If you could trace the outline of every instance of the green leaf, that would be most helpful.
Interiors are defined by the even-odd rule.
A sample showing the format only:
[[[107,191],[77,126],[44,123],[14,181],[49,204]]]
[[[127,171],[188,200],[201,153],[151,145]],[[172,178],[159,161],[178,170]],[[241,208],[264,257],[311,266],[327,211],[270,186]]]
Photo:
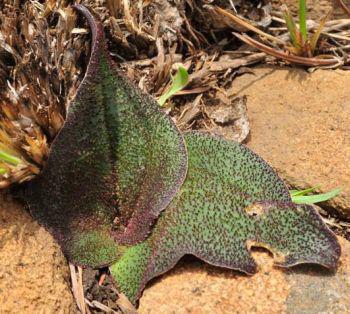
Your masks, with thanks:
[[[88,19],[92,32],[92,50],[86,74],[68,111],[64,126],[52,145],[50,155],[42,174],[28,186],[27,199],[32,215],[51,231],[69,259],[75,263],[96,267],[109,264],[119,256],[115,240],[120,244],[133,244],[144,240],[149,233],[154,221],[178,191],[184,180],[187,169],[187,154],[183,138],[170,118],[161,111],[156,101],[148,95],[144,94],[119,73],[110,58],[105,42],[102,23],[96,21],[86,7],[78,5],[74,7]]]
[[[295,206],[284,183],[267,163],[243,145],[199,133],[189,133],[183,138],[169,117],[164,114],[154,100],[133,86],[118,73],[109,56],[103,35],[103,27],[84,6],[73,6],[88,19],[92,32],[92,51],[87,71],[74,100],[69,107],[65,124],[52,145],[47,165],[39,177],[28,185],[26,196],[31,211],[34,217],[51,232],[62,247],[69,260],[77,264],[98,267],[113,264],[111,271],[120,289],[134,302],[139,298],[146,284],[150,279],[167,271],[185,254],[192,254],[213,265],[240,270],[249,274],[256,272],[257,267],[249,252],[252,246],[265,247],[273,253],[276,264],[285,267],[303,263],[317,263],[330,268],[336,268],[340,253],[340,247],[335,237],[311,206]]]
[[[310,205],[316,203],[323,202],[335,197],[336,196],[342,191],[338,188],[326,193],[313,195],[305,195],[312,191],[316,188],[312,188],[302,191],[297,191],[301,193],[296,193],[296,192],[292,194],[292,201],[297,204],[308,204]]]
[[[304,43],[306,42],[308,37],[307,30],[307,20],[306,22],[307,11],[306,0],[299,0],[299,22],[301,35]]]
[[[297,34],[299,31],[292,16],[292,15],[287,7],[288,6],[283,5],[282,8],[283,17],[284,17],[289,34],[291,42],[296,49],[300,49],[301,48],[301,44],[298,39],[299,38]]]
[[[0,175],[6,174],[8,171],[8,170],[4,168],[0,168]]]
[[[21,163],[21,160],[19,158],[4,151],[0,150],[0,160],[12,165],[16,166]]]
[[[291,201],[287,188],[271,168],[259,157],[244,146],[234,142],[198,133],[188,133],[185,137],[189,154],[188,175],[180,191],[160,217],[149,238],[144,242],[126,249],[124,255],[109,269],[121,291],[129,297],[132,302],[136,302],[148,281],[172,268],[183,255],[192,254],[213,265],[240,270],[251,275],[257,271],[257,267],[250,253],[251,246],[259,246],[269,249],[273,254],[277,265],[287,267],[302,263],[316,263],[335,269],[340,253],[340,248],[335,237],[322,221],[319,215],[309,206],[296,207]]]
[[[165,104],[168,99],[181,90],[187,85],[189,76],[187,71],[183,66],[179,66],[179,67],[175,75],[175,77],[172,77],[172,83],[170,87],[166,93],[161,96],[158,100],[159,105],[162,106]]]
[[[317,187],[312,187],[307,189],[301,190],[290,190],[290,193],[293,200],[293,197],[297,196],[301,196],[306,195],[316,190],[319,187],[315,186]]]

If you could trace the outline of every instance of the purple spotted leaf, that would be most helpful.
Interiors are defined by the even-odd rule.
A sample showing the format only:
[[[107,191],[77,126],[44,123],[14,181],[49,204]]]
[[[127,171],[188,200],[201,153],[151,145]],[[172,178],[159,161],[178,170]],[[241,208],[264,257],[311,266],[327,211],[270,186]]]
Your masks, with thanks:
[[[172,268],[183,255],[192,254],[213,265],[240,270],[251,275],[258,270],[250,252],[252,246],[265,247],[272,252],[277,265],[287,267],[302,263],[316,263],[332,269],[336,268],[340,254],[340,247],[335,237],[312,207],[304,205],[298,206],[292,203],[288,189],[270,166],[243,145],[199,133],[189,133],[182,137],[170,119],[159,110],[155,102],[125,80],[118,72],[110,59],[105,45],[101,23],[95,20],[89,11],[81,6],[75,6],[88,20],[92,30],[92,52],[87,72],[74,100],[70,106],[65,124],[53,144],[47,165],[38,179],[30,184],[27,190],[27,199],[33,215],[52,232],[71,261],[80,264],[96,267],[114,262],[110,269],[119,288],[135,303],[148,281]]]
[[[80,264],[96,267],[109,264],[118,257],[115,239],[120,244],[135,244],[145,239],[149,233],[154,221],[175,195],[183,182],[187,171],[187,155],[183,137],[169,117],[162,112],[154,99],[143,93],[129,82],[120,74],[110,58],[105,42],[102,24],[94,18],[88,9],[80,5],[74,7],[87,18],[92,32],[92,51],[85,76],[69,108],[64,126],[53,142],[47,164],[40,176],[27,187],[27,199],[32,215],[52,232],[71,261]]]
[[[134,302],[140,297],[147,281],[171,269],[184,254],[192,254],[213,265],[239,270],[249,274],[255,273],[258,269],[250,253],[251,246],[264,247],[273,253],[276,265],[287,267],[303,263],[316,263],[332,269],[336,267],[340,254],[340,247],[335,237],[312,207],[306,205],[298,206],[292,203],[287,188],[271,168],[259,157],[241,144],[198,133],[187,133],[185,137],[189,158],[187,177],[179,192],[159,218],[149,238],[142,243],[127,249],[122,256],[111,268],[111,272],[120,290]]]

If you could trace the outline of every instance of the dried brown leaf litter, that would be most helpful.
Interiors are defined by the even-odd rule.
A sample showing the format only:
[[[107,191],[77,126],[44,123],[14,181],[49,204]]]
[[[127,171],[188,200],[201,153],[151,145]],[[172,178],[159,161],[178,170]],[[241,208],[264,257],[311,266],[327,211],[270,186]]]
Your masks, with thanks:
[[[50,143],[61,127],[64,120],[66,105],[70,99],[79,83],[79,76],[82,71],[79,60],[83,57],[82,52],[87,50],[86,44],[81,36],[72,36],[72,32],[76,24],[76,17],[71,8],[67,7],[59,8],[52,0],[43,5],[35,1],[25,2],[19,11],[19,6],[9,2],[4,4],[0,14],[1,25],[0,32],[0,86],[0,105],[1,109],[0,142],[1,149],[20,158],[20,163],[15,166],[8,166],[9,170],[3,177],[1,181],[1,186],[7,186],[13,182],[19,182],[30,179],[37,173],[47,157]]]

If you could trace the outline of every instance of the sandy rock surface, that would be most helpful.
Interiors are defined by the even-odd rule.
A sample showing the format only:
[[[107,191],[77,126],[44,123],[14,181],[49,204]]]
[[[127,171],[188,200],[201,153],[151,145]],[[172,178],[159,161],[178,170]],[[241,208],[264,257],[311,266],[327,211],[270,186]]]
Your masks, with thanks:
[[[325,192],[338,187],[342,188],[342,194],[326,204],[330,206],[346,217],[350,218],[350,100],[349,96],[350,72],[338,70],[330,71],[319,70],[311,74],[299,69],[266,67],[253,69],[254,74],[246,74],[234,80],[231,92],[238,95],[247,95],[248,115],[251,129],[248,146],[259,154],[276,169],[281,176],[292,186],[298,188],[305,188],[320,185],[319,192]]]
[[[0,195],[0,314],[17,313],[15,314],[30,313],[76,313],[73,299],[69,286],[69,270],[66,262],[58,246],[50,235],[32,219],[22,206],[13,201],[9,196]]]
[[[350,243],[343,239],[339,239],[342,246],[343,253],[339,269],[335,274],[316,266],[299,266],[293,269],[286,270],[273,267],[272,259],[267,252],[254,252],[253,256],[260,267],[259,272],[251,277],[243,275],[237,272],[213,267],[194,260],[180,263],[174,270],[153,282],[145,291],[140,301],[139,313],[174,313],[178,314],[193,313],[204,314],[209,313],[306,313],[310,314],[323,313],[350,313]]]

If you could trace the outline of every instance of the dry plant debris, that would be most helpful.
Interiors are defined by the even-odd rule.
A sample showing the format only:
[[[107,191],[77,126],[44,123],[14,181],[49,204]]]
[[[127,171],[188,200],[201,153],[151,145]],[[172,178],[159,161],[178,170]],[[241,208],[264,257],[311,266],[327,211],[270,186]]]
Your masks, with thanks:
[[[62,126],[65,115],[66,106],[79,84],[78,76],[82,73],[78,60],[85,58],[81,55],[88,52],[88,46],[81,36],[72,36],[72,32],[76,24],[76,17],[71,8],[67,7],[59,8],[55,1],[47,1],[45,5],[35,1],[27,1],[20,6],[19,2],[5,1],[0,12],[0,104],[1,112],[0,135],[0,150],[19,158],[19,162],[13,164],[1,163],[1,167],[5,168],[6,172],[1,177],[0,185],[5,188],[14,182],[20,182],[31,179],[34,175],[38,174],[47,157],[50,144]]]
[[[350,7],[342,0],[337,0],[337,1],[346,14],[350,17]]]
[[[285,17],[287,12],[290,18],[290,14],[285,7],[281,7],[281,12],[272,12],[277,16],[273,16],[275,21],[283,24],[283,27],[270,27],[265,31],[261,30],[245,19],[229,12],[219,7],[215,7],[215,12],[224,18],[228,19],[228,24],[234,29],[237,24],[254,33],[259,36],[259,39],[252,38],[249,34],[234,32],[232,34],[248,45],[265,53],[289,63],[313,67],[338,67],[349,64],[350,59],[343,49],[346,48],[350,40],[350,32],[342,29],[348,25],[350,20],[339,20],[326,22],[326,18],[317,23],[310,20],[311,28],[315,33],[313,37],[317,39],[322,35],[328,37],[330,41],[323,41],[316,48],[316,42],[308,47],[313,50],[317,50],[318,54],[313,58],[310,51],[308,57],[297,55],[290,52],[296,49],[291,49],[291,44],[287,41],[290,34],[290,29],[285,25],[286,21],[281,18],[281,14]],[[335,49],[329,51],[330,46],[338,48],[339,53],[335,53]],[[272,30],[279,31],[274,36]],[[332,25],[331,29],[328,25]],[[328,47],[325,50],[324,46]]]

